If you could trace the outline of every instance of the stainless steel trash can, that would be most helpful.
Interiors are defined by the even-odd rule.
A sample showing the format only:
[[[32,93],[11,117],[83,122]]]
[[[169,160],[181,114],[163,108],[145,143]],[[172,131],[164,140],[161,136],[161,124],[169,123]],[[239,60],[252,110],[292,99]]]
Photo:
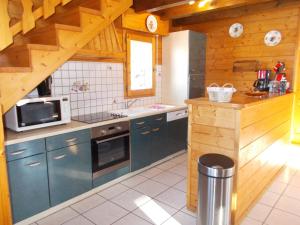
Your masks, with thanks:
[[[198,182],[198,210],[197,225],[231,225],[231,203],[233,182],[233,178],[235,170],[234,161],[230,158],[226,156],[218,154],[207,154],[200,157],[198,163],[199,178]]]

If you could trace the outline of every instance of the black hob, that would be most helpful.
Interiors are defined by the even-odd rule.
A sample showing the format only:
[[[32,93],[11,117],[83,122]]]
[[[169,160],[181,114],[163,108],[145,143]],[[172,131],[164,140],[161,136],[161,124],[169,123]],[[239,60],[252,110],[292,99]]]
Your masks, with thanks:
[[[100,113],[95,113],[83,115],[79,115],[79,116],[72,117],[72,120],[86,123],[90,124],[104,121],[116,119],[125,117],[127,116],[122,115],[118,115],[112,114],[108,112],[98,112]]]

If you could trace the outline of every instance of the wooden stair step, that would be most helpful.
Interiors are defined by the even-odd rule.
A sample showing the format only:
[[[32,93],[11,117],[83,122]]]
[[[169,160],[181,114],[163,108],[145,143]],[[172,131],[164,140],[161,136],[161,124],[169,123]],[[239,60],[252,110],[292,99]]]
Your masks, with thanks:
[[[0,72],[29,72],[32,70],[31,65],[31,60],[30,51],[27,45],[22,45],[18,46],[14,46],[7,49],[1,52],[0,57]]]

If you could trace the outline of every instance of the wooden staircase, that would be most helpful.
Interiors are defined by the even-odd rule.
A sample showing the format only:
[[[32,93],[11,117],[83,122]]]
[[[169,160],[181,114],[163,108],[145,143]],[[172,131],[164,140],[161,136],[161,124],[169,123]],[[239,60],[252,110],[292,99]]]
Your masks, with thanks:
[[[35,28],[25,34],[19,34],[14,37],[14,44],[0,52],[0,102],[2,105],[2,112],[4,113],[18,101],[27,94],[77,52],[87,44],[104,29],[110,25],[113,21],[127,10],[132,4],[132,0],[65,0],[66,5],[56,7],[56,13],[53,15],[53,7],[50,7],[52,16],[47,19],[41,19],[37,21]],[[46,0],[50,2],[56,0]]]

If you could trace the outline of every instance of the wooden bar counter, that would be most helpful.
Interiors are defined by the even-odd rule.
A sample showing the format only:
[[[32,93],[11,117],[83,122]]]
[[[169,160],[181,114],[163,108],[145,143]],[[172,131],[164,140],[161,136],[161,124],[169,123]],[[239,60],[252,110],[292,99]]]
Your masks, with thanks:
[[[236,174],[234,178],[234,185],[232,211],[232,224],[239,224],[246,212],[255,202],[278,173],[285,163],[284,144],[288,141],[291,124],[291,116],[293,100],[293,94],[267,96],[263,98],[250,97],[240,94],[236,94],[230,103],[219,103],[211,102],[206,98],[202,98],[187,100],[189,112],[188,164],[187,207],[192,210],[196,210],[197,206],[198,174],[197,163],[200,156],[207,153],[217,153],[226,155],[232,158],[236,164]]]

